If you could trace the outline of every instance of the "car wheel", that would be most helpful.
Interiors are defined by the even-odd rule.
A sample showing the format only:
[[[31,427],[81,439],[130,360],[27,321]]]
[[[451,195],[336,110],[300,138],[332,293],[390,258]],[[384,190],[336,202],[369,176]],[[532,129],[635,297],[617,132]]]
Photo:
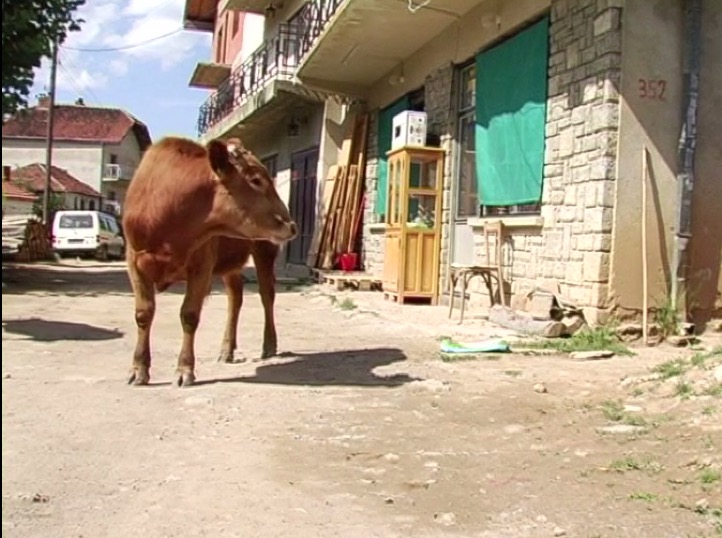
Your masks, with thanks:
[[[108,261],[109,259],[108,245],[101,245],[98,249],[97,258],[102,261]]]

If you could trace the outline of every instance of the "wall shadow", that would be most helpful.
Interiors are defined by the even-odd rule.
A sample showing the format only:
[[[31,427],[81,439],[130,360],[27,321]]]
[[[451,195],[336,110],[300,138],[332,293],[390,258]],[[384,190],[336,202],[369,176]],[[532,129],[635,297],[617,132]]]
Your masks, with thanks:
[[[28,293],[42,293],[48,295],[58,295],[74,297],[93,297],[113,295],[124,296],[131,296],[132,292],[127,272],[124,264],[100,264],[78,265],[62,263],[15,264],[11,263],[3,263],[2,269],[3,295],[22,295]],[[315,283],[310,279],[287,279],[277,275],[276,293],[291,292],[299,292]],[[249,267],[244,270],[247,292],[256,293],[258,289],[254,267]],[[163,292],[163,294],[185,294],[185,286],[182,282],[172,286]],[[225,293],[224,287],[220,279],[216,277],[213,282],[212,293]]]
[[[3,320],[2,325],[4,330],[10,333],[26,336],[33,340],[41,342],[49,342],[73,340],[78,341],[100,341],[118,339],[123,337],[124,333],[116,329],[108,329],[79,322],[56,321],[37,318],[28,318],[24,319]]]
[[[373,373],[376,368],[407,360],[406,355],[399,348],[372,348],[368,349],[344,350],[312,353],[294,354],[295,359],[289,362],[267,364],[257,367],[255,375],[221,379],[198,380],[197,385],[205,385],[219,383],[243,383],[311,386],[333,386],[398,387],[410,382],[420,380],[405,373],[397,373],[386,376]]]

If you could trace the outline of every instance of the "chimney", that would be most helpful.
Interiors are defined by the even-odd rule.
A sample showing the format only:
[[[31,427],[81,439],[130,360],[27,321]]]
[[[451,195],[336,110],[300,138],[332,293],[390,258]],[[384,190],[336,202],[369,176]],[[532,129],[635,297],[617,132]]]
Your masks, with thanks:
[[[2,178],[3,182],[5,182],[10,181],[11,175],[11,166],[5,165],[2,168]]]
[[[40,108],[45,108],[45,109],[49,108],[50,104],[50,96],[47,94],[42,94],[38,96],[38,103],[37,107]]]

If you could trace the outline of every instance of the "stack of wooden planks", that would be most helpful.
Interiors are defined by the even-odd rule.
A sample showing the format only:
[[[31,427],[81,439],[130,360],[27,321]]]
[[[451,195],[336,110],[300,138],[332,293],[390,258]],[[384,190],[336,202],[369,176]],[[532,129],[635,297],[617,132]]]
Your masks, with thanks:
[[[12,255],[18,261],[31,261],[51,259],[53,254],[51,244],[45,227],[39,219],[32,215],[20,215],[16,216],[5,216],[2,220],[2,240],[3,254]]]
[[[324,184],[322,210],[310,248],[307,263],[310,267],[320,269],[334,269],[339,263],[340,255],[349,254],[355,251],[363,214],[367,141],[369,118],[367,113],[359,113],[354,119],[351,130],[342,143],[338,164],[329,167],[329,172]]]

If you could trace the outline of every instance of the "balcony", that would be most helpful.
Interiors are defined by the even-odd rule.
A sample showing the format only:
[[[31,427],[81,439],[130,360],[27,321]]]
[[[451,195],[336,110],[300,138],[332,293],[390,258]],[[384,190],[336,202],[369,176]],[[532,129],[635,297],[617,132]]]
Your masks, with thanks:
[[[200,108],[197,129],[200,137],[215,137],[223,135],[229,135],[231,130],[238,131],[246,130],[254,124],[270,126],[274,121],[281,118],[289,106],[302,102],[323,100],[323,96],[317,92],[310,91],[293,82],[301,48],[301,43],[297,26],[284,23],[280,26],[278,34],[268,40],[255,51],[222,82],[218,85],[216,90]]]
[[[126,166],[122,166],[118,164],[109,163],[104,165],[102,179],[107,182],[122,181],[131,181],[134,171],[133,167]]]
[[[307,5],[307,14],[302,34],[301,56],[296,75],[306,86],[347,94],[364,94],[368,89],[446,28],[457,21],[477,5],[490,2],[486,0],[445,0],[441,2],[432,2],[412,13],[406,1],[376,0],[310,0]],[[415,0],[414,5],[422,4],[421,0]]]

